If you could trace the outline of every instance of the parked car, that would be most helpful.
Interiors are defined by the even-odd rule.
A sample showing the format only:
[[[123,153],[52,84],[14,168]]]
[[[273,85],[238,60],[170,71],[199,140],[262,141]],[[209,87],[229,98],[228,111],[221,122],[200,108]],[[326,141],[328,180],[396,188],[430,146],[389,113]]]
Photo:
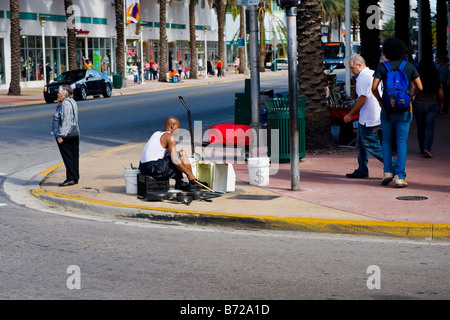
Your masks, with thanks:
[[[102,95],[106,98],[111,97],[113,85],[110,77],[95,69],[79,69],[64,72],[61,75],[44,87],[44,98],[47,103],[51,103],[56,100],[59,87],[65,84],[71,85],[74,92],[73,97],[78,100],[85,100],[88,95]]]
[[[288,68],[288,59],[282,58],[278,58],[271,62],[267,62],[266,64],[266,68],[270,68],[272,67],[272,63],[275,62],[277,66],[277,69],[280,70],[284,69],[287,70]]]

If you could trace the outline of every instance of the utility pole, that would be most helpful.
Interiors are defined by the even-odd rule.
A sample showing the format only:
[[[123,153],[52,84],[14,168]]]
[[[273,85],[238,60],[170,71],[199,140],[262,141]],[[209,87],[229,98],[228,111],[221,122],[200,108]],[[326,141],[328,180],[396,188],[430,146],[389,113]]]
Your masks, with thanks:
[[[301,0],[277,0],[278,5],[286,10],[288,41],[288,59],[289,109],[289,132],[290,152],[291,174],[291,191],[299,190],[300,181],[299,158],[299,142],[298,119],[297,92],[297,35],[296,28],[297,6],[300,4]]]
[[[347,96],[351,97],[351,78],[349,65],[350,61],[351,51],[351,21],[350,23],[351,17],[351,7],[350,0],[345,0],[345,88]]]
[[[249,4],[248,8],[249,12],[249,21],[247,21],[249,25],[249,36],[250,58],[251,91],[251,110],[252,120],[251,127],[257,131],[260,126],[260,111],[259,109],[260,91],[259,57],[258,34],[257,4],[258,5],[260,0],[249,0]]]

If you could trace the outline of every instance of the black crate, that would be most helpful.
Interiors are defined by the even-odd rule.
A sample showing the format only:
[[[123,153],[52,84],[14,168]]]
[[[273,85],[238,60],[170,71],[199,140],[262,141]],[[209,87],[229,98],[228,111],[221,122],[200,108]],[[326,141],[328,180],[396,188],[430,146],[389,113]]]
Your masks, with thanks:
[[[157,180],[150,176],[141,174],[138,174],[137,178],[138,182],[138,197],[145,198],[146,198],[148,193],[153,192],[165,192],[169,190],[169,179],[165,180]]]

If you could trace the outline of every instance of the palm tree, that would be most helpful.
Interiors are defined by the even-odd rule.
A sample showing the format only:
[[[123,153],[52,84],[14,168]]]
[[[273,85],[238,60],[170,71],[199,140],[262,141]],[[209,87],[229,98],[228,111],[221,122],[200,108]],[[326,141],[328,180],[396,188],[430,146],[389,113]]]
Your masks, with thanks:
[[[437,14],[436,21],[436,30],[437,52],[437,56],[442,56],[447,55],[447,31],[446,33],[447,25],[447,11],[446,0],[437,0],[436,7]]]
[[[326,81],[324,73],[322,43],[322,33],[321,29],[322,13],[320,2],[316,0],[303,0],[298,7],[297,20],[298,61],[298,73],[297,77],[299,85],[299,92],[301,96],[306,96],[308,99],[305,110],[306,136],[306,146],[309,150],[327,148],[334,145],[330,132],[331,121],[329,112],[325,102],[326,100],[325,91]]]
[[[225,27],[226,1],[228,0],[214,0],[216,10],[217,14],[218,24],[218,57],[222,62],[224,67],[222,69],[222,76],[224,73],[226,65],[225,56],[225,45],[224,41],[225,31]]]
[[[20,5],[19,0],[10,0],[10,36],[11,58],[11,79],[10,86],[8,91],[8,95],[21,95],[20,78],[20,15]]]
[[[331,37],[331,28],[333,24],[338,24],[338,31],[340,35],[340,24],[342,19],[345,15],[345,4],[344,0],[323,0],[319,3],[321,3],[322,12],[323,16],[323,20],[328,20],[328,30],[327,41],[330,41]]]
[[[399,0],[395,0],[394,4],[395,8],[395,37],[399,39],[404,41],[408,49],[408,53],[407,53],[410,58],[409,60],[412,60],[412,52],[410,44],[410,37],[409,33],[410,27],[410,10],[409,1]]]
[[[378,27],[372,26],[370,22],[373,20],[373,12],[369,10],[369,13],[367,13],[368,6],[378,6],[378,0],[359,0],[359,10],[360,26],[361,48],[361,56],[365,58],[366,64],[370,69],[375,70],[379,63],[380,58],[381,54],[380,49],[380,31]]]
[[[167,82],[167,71],[166,67],[167,63],[167,48],[168,42],[167,44],[166,21],[166,0],[160,0],[160,31],[159,52],[160,52],[159,59],[160,57],[159,64],[159,77],[158,82]]]
[[[195,8],[197,1],[198,0],[190,0],[189,5],[189,23],[190,45],[189,43],[190,51],[190,70],[189,77],[192,79],[197,79],[197,72],[198,68],[197,63],[197,52],[196,39],[195,16]],[[205,47],[205,51],[206,53],[206,49]]]
[[[395,37],[395,24],[396,26],[395,19],[396,21],[395,17],[390,18],[387,22],[383,24],[382,29],[380,32],[380,35],[387,38],[388,37]]]
[[[422,29],[422,52],[421,59],[428,60],[432,61],[433,57],[432,46],[432,40],[431,23],[430,14],[431,16],[430,4],[430,0],[418,0],[422,2],[422,13],[421,18],[420,25]]]
[[[68,60],[69,70],[72,70],[77,69],[77,62],[76,41],[75,22],[73,19],[73,12],[68,11],[69,8],[72,8],[73,4],[73,0],[64,0],[64,5],[66,18],[66,22],[70,20],[72,21],[72,25],[67,25],[67,31],[68,53]]]
[[[245,48],[246,47],[242,46],[238,48],[239,52],[239,60],[240,58],[239,73],[241,74],[245,73],[246,68],[247,64],[247,58],[245,54]],[[242,4],[240,7],[240,39],[244,39],[246,38],[245,19],[245,8]]]
[[[261,72],[265,72],[265,60],[267,52],[266,46],[265,29],[264,24],[265,16],[267,11],[270,10],[271,1],[266,2],[268,1],[261,0],[259,3],[258,8],[258,12],[259,34],[260,45],[259,56],[259,71]]]
[[[126,79],[126,74],[124,56],[125,54],[124,49],[125,45],[124,40],[124,13],[123,0],[115,0],[115,6],[116,28],[116,33],[117,37],[116,42],[116,54],[117,72],[121,73],[123,79]]]

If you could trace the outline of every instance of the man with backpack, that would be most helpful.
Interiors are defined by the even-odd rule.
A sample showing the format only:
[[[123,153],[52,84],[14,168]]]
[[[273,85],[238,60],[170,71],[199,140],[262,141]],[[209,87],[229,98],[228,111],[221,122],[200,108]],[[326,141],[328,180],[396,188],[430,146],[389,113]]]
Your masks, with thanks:
[[[406,166],[407,147],[407,143],[410,125],[412,118],[412,103],[416,95],[423,89],[420,77],[414,65],[404,60],[406,55],[407,48],[403,41],[395,38],[387,38],[383,44],[383,53],[388,61],[381,63],[376,69],[372,86],[372,93],[377,99],[382,109],[381,114],[382,142],[382,146],[384,173],[381,183],[386,186],[394,179],[396,187],[407,187],[405,168]],[[394,166],[392,159],[392,142],[396,140],[397,154],[397,158]],[[378,91],[378,86],[381,80],[383,84],[383,97],[381,98]],[[412,82],[414,86],[411,92],[411,86]]]

